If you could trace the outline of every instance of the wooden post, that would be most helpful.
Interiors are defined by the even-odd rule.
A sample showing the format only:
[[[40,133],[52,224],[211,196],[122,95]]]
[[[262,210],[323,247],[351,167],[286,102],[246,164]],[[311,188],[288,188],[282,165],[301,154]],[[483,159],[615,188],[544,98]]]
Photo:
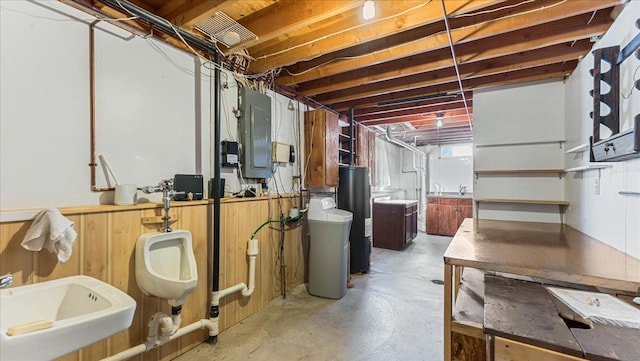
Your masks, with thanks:
[[[451,361],[452,357],[451,342],[452,310],[453,301],[452,298],[452,286],[453,281],[452,276],[452,265],[445,264],[444,269],[444,336],[443,340],[444,346],[444,361]]]

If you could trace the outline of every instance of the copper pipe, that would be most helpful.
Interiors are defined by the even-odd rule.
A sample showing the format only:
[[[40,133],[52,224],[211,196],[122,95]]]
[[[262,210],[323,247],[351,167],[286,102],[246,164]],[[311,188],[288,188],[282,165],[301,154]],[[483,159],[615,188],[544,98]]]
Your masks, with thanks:
[[[89,91],[90,93],[90,162],[89,164],[91,176],[91,192],[99,192],[113,190],[116,189],[112,187],[104,188],[100,188],[96,187],[96,169],[97,165],[96,160],[96,125],[95,102],[95,25],[102,20],[96,20],[91,23],[89,29],[89,43],[90,87]]]

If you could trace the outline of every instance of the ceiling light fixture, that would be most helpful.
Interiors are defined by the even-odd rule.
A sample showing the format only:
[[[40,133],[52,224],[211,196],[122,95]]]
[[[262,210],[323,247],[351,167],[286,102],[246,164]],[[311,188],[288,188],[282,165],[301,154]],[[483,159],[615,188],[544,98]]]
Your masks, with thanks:
[[[436,126],[439,128],[443,126],[443,121],[444,115],[445,114],[440,113],[436,114],[436,116],[437,121]]]
[[[222,39],[224,43],[230,46],[236,45],[236,44],[240,43],[240,36],[237,32],[233,31],[228,31],[223,34]]]
[[[373,0],[366,0],[364,3],[362,11],[362,15],[365,20],[369,20],[375,17],[376,10],[375,9],[375,5]]]

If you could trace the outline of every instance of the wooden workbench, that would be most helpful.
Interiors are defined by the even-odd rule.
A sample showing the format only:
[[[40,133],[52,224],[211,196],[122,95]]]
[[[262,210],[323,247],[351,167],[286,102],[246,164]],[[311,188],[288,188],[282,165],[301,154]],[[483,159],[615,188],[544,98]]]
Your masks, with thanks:
[[[483,337],[481,322],[459,322],[454,316],[454,308],[457,294],[478,293],[467,289],[459,290],[462,271],[463,267],[526,276],[535,279],[563,282],[623,291],[627,293],[640,295],[640,261],[614,248],[592,238],[566,225],[545,223],[466,219],[457,232],[444,255],[444,349],[445,361],[452,360],[452,335],[460,334],[476,338]],[[469,319],[474,319],[466,312]]]

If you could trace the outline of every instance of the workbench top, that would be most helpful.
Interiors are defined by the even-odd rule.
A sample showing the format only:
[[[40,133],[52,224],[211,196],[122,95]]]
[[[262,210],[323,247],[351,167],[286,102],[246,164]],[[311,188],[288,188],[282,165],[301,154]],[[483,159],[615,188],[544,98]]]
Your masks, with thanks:
[[[550,223],[485,220],[465,219],[443,256],[445,264],[477,268],[565,282],[620,290],[640,295],[640,260],[592,238],[567,225]]]

